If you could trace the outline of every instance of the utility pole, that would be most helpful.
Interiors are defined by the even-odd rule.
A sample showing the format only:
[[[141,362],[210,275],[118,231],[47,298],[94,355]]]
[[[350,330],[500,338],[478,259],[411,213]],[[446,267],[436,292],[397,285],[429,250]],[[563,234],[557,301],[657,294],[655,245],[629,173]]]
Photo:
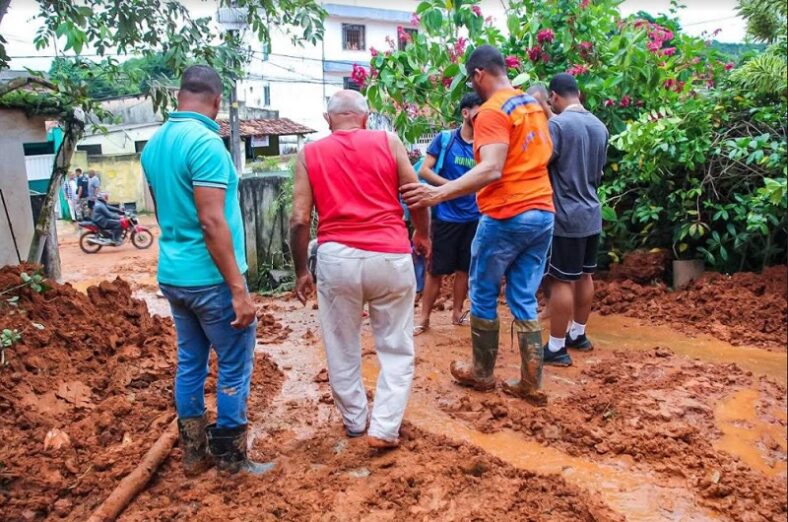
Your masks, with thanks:
[[[239,175],[241,174],[242,164],[240,141],[240,135],[237,93],[237,78],[233,78],[230,90],[229,103],[230,145],[230,150],[233,162]],[[217,12],[217,21],[220,26],[233,37],[240,31],[247,27],[247,20],[248,10],[245,8],[239,8],[234,0],[229,8],[219,8]]]

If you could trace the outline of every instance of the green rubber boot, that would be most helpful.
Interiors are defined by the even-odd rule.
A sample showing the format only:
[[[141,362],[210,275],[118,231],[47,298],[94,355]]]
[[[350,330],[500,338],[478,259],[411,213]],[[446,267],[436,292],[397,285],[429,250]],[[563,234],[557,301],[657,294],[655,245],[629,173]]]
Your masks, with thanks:
[[[523,399],[537,406],[545,406],[547,402],[547,396],[542,389],[542,382],[544,350],[542,342],[540,326],[538,320],[529,321],[515,320],[513,326],[518,342],[521,358],[521,379],[504,382],[503,388],[506,393]]]
[[[471,387],[479,391],[492,391],[495,387],[495,381],[493,376],[499,341],[499,320],[486,320],[471,316],[472,348],[473,361],[471,365],[462,361],[453,361],[450,368],[452,375],[459,384]]]
[[[180,445],[182,452],[182,463],[184,474],[190,477],[197,476],[212,466],[207,450],[207,438],[206,434],[207,422],[204,415],[199,417],[179,418],[178,423]]]

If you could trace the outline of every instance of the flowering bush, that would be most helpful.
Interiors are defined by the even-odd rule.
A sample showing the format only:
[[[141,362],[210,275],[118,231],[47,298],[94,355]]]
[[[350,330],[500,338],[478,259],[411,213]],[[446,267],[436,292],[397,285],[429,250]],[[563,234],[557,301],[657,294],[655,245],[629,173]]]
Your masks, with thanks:
[[[703,256],[713,265],[728,270],[755,268],[785,252],[785,220],[774,210],[786,204],[785,183],[771,181],[786,177],[785,120],[774,116],[785,112],[785,93],[776,101],[777,107],[763,107],[757,98],[733,88],[729,76],[736,65],[702,39],[683,34],[675,18],[678,3],[674,2],[670,13],[650,20],[620,16],[618,0],[510,0],[505,34],[483,15],[475,0],[456,0],[449,4],[443,0],[424,0],[415,13],[421,23],[419,33],[408,37],[401,52],[393,41],[385,53],[372,52],[370,74],[356,73],[373,108],[389,116],[406,141],[412,142],[431,129],[447,127],[456,121],[458,101],[467,90],[463,60],[479,45],[489,43],[502,50],[513,85],[525,87],[539,81],[546,83],[555,73],[568,72],[577,77],[585,105],[606,123],[613,139],[601,194],[604,204],[606,255],[614,258],[619,253],[640,246],[673,247],[677,256]],[[732,218],[745,204],[770,186],[767,203],[752,206],[771,213],[768,217]],[[752,255],[735,237],[755,238],[758,233],[763,241],[758,262],[751,262]],[[748,145],[733,145],[735,139],[746,139]],[[744,149],[760,155],[739,156]],[[778,86],[774,92],[788,93]]]

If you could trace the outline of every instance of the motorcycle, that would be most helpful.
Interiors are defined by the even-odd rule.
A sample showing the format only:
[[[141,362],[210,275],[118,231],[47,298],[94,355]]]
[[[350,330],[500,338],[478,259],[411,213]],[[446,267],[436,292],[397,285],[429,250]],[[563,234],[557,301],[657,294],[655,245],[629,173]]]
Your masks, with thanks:
[[[116,245],[113,241],[111,231],[101,229],[92,221],[81,221],[78,223],[79,227],[83,231],[80,236],[79,243],[80,249],[87,254],[91,254],[99,252],[103,246],[121,246],[128,238],[134,246],[139,249],[147,249],[152,245],[154,237],[151,231],[146,227],[140,225],[136,215],[127,212],[120,218],[121,230],[120,239]]]

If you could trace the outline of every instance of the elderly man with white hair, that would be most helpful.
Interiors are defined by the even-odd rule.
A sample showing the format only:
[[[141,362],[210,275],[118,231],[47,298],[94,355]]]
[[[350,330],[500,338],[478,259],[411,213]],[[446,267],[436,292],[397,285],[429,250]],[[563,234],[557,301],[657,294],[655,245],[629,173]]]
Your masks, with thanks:
[[[399,186],[418,181],[403,144],[395,134],[366,129],[369,111],[366,101],[357,91],[343,90],[330,98],[326,116],[332,135],[306,146],[299,154],[296,166],[290,238],[297,279],[296,294],[303,304],[314,289],[312,277],[308,269],[308,246],[313,207],[318,213],[317,273],[319,314],[326,352],[329,378],[335,402],[342,415],[347,435],[353,438],[367,433],[369,446],[380,449],[396,447],[414,373],[413,314],[415,279],[410,243],[399,200]],[[380,366],[380,370],[371,418],[361,372],[361,351],[360,334],[363,305],[367,303]],[[429,216],[427,209],[418,209],[411,214],[415,229],[413,244],[421,254],[430,255]]]

